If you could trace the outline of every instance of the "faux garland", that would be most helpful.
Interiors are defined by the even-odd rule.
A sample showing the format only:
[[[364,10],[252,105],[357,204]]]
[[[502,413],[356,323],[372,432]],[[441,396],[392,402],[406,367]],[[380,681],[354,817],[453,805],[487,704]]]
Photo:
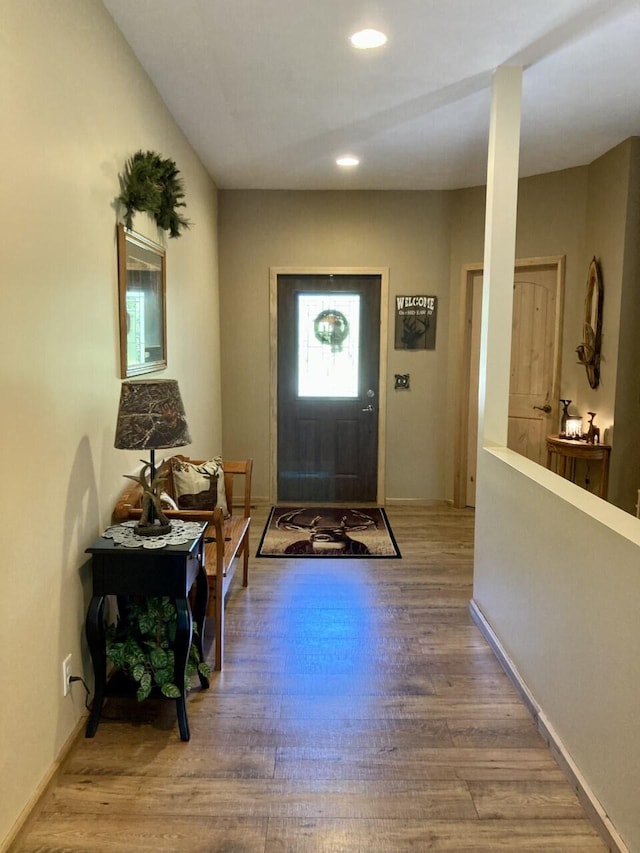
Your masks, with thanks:
[[[180,228],[189,228],[191,224],[177,209],[185,207],[183,183],[174,161],[170,159],[163,159],[156,152],[140,150],[127,160],[123,173],[120,177],[121,193],[118,199],[126,209],[125,223],[128,228],[132,227],[133,211],[145,211],[152,215],[159,227],[169,232],[170,237],[180,237]]]

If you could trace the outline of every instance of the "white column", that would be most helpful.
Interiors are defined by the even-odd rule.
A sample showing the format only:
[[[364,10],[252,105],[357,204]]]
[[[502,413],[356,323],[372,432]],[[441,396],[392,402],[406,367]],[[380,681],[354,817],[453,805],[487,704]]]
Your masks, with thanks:
[[[522,76],[521,67],[500,67],[494,72],[488,158],[484,256],[484,271],[479,383],[479,419],[478,423],[479,455],[484,444],[507,446],[510,361],[518,179]]]

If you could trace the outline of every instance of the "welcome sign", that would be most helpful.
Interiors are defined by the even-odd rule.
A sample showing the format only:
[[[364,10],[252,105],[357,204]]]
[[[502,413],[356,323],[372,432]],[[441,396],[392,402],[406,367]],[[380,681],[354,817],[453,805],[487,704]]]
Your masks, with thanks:
[[[435,349],[435,340],[437,309],[437,296],[410,295],[408,296],[396,296],[395,331],[395,349],[413,350],[426,349]]]

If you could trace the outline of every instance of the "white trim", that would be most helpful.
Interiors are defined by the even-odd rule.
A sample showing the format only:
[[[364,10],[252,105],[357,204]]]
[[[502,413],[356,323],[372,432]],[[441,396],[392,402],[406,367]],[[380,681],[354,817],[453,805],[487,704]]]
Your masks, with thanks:
[[[451,505],[451,501],[447,499],[436,499],[414,498],[391,498],[387,497],[384,502],[384,506],[411,506],[422,507]]]

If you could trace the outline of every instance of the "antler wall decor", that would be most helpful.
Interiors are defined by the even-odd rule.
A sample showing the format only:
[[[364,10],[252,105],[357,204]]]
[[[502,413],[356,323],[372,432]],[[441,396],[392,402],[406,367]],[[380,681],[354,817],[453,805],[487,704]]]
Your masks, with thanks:
[[[589,267],[584,308],[583,329],[583,341],[576,349],[579,361],[585,368],[590,386],[594,389],[598,387],[600,379],[600,364],[602,320],[603,291],[599,263],[594,255]]]

